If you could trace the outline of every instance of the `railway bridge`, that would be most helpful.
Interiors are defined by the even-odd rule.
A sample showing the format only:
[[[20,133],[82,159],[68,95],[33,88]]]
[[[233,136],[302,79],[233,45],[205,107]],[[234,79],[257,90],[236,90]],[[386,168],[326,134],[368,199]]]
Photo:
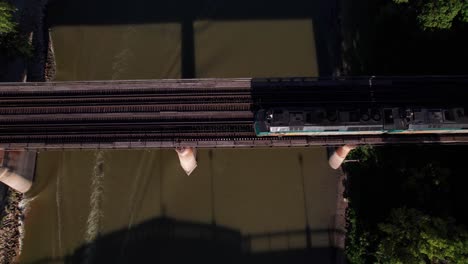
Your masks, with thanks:
[[[381,77],[364,77],[257,79],[201,79],[108,81],[29,83],[0,83],[0,148],[9,149],[16,148],[27,149],[146,148],[203,147],[283,147],[323,145],[432,143],[443,144],[463,144],[468,142],[468,134],[370,135],[352,135],[301,137],[256,137],[253,128],[255,113],[258,109],[268,107],[304,107],[310,105],[348,105],[352,106],[396,104],[419,104],[468,105],[468,76]]]

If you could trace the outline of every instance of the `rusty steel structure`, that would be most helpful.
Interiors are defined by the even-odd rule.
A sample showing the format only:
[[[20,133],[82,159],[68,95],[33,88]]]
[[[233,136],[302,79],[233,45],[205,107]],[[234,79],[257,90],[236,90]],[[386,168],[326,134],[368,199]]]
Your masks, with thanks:
[[[352,135],[302,137],[256,137],[253,126],[256,111],[264,107],[281,106],[304,107],[311,104],[342,105],[401,103],[450,104],[467,104],[468,94],[468,77],[463,76],[439,77],[391,77],[381,78],[371,77],[349,78],[227,79],[201,79],[66,82],[34,83],[0,83],[0,148],[44,149],[133,148],[172,148],[181,146],[200,147],[300,147],[320,145],[367,144],[403,144],[412,143],[463,144],[468,143],[468,134]]]

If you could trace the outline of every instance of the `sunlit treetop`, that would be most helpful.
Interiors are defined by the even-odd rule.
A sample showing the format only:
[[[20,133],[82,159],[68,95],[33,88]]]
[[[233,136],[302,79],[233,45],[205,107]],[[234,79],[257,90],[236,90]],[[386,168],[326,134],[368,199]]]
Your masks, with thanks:
[[[417,14],[417,19],[422,28],[427,30],[442,29],[450,29],[452,26],[454,21],[458,20],[463,22],[468,23],[468,1],[464,0],[392,0],[396,3],[405,6],[410,9],[414,10]]]
[[[1,2],[0,0],[0,35],[8,34],[9,33],[14,32],[16,24],[12,21],[13,17],[13,13],[17,10],[6,2]]]

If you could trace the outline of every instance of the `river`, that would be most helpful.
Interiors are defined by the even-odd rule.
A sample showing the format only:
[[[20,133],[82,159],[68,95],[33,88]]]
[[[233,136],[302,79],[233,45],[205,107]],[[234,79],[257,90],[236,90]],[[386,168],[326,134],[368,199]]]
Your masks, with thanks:
[[[171,241],[191,241],[189,248],[196,247],[196,243],[205,243],[207,234],[216,233],[215,245],[230,244],[219,234],[229,234],[236,242],[230,252],[238,250],[247,254],[301,250],[307,247],[326,249],[334,245],[329,231],[334,229],[337,209],[337,184],[341,173],[328,167],[326,148],[225,149],[198,149],[198,168],[189,176],[184,174],[174,150],[45,151],[39,152],[34,187],[28,192],[29,210],[25,219],[25,232],[20,263],[63,263],[72,261],[93,262],[109,251],[123,260],[135,252],[130,241],[143,239],[137,232],[150,233],[157,229],[154,225],[172,228]],[[56,81],[119,79],[151,79],[174,78],[317,76],[323,71],[316,32],[320,32],[312,18],[317,11],[312,9],[310,18],[306,11],[287,6],[284,17],[277,6],[270,13],[260,12],[261,1],[243,13],[235,13],[231,0],[223,4],[234,10],[227,13],[221,4],[205,1],[203,8],[183,1],[173,1],[197,9],[197,16],[185,11],[179,14],[173,3],[144,5],[138,1],[134,3],[121,0],[97,4],[90,1],[66,1],[51,1],[48,16],[57,67]],[[170,249],[177,248],[184,252],[185,247],[180,243]],[[207,254],[216,255],[216,250],[211,247]],[[303,1],[299,1],[307,8],[314,8]],[[311,233],[309,244],[306,229]]]

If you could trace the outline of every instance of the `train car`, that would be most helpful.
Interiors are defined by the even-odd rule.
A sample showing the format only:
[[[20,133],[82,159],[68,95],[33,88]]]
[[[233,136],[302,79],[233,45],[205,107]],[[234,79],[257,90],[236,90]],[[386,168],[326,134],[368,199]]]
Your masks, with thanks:
[[[353,135],[396,133],[424,133],[428,134],[437,133],[468,133],[468,110],[463,107],[442,108],[406,107],[364,108],[334,108],[313,107],[309,108],[279,108],[261,109],[256,113],[255,130],[257,136],[294,136],[305,135],[309,136],[320,135]]]

